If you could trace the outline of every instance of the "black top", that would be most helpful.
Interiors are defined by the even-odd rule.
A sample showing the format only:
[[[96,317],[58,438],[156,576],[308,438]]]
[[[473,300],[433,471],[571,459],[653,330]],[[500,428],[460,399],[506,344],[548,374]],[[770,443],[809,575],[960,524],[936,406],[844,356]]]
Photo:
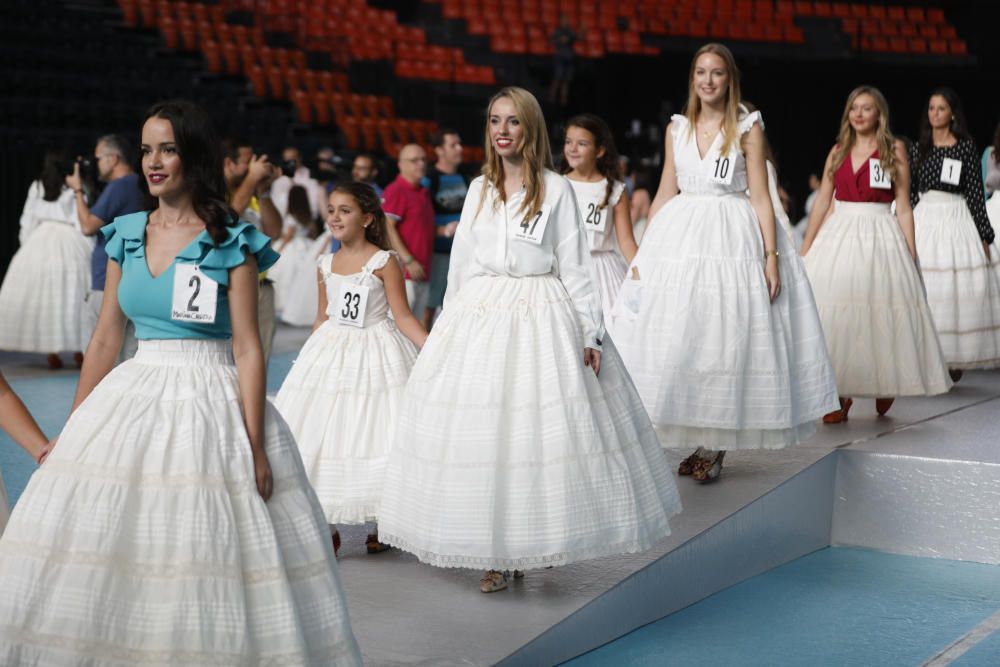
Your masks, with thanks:
[[[994,232],[986,212],[984,191],[981,173],[979,153],[972,139],[958,140],[955,145],[947,147],[932,146],[928,153],[918,157],[919,147],[915,142],[910,148],[910,162],[912,175],[911,204],[915,207],[922,193],[933,190],[963,195],[981,239],[991,244],[994,239]],[[958,186],[941,181],[944,158],[962,161],[962,166]]]

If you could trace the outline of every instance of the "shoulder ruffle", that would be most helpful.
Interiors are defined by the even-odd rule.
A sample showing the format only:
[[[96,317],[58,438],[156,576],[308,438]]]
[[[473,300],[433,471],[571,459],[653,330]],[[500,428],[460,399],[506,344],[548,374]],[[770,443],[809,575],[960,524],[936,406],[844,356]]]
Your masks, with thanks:
[[[608,202],[608,207],[613,208],[617,205],[626,189],[626,184],[622,181],[615,181],[613,185],[611,195]]]
[[[760,111],[754,111],[742,117],[738,122],[738,131],[741,136],[749,131],[755,123],[759,123],[762,130],[764,129],[764,123]]]
[[[178,255],[178,259],[187,259],[198,263],[201,270],[212,279],[221,284],[228,285],[229,270],[243,264],[248,254],[252,254],[256,259],[258,271],[264,272],[278,260],[279,254],[270,247],[270,238],[260,232],[251,224],[242,220],[234,225],[226,228],[227,238],[216,246],[207,232],[203,232],[190,247]]]
[[[331,269],[333,253],[323,253],[316,261],[316,266],[323,274],[324,278],[329,276]]]
[[[104,226],[100,230],[106,240],[105,251],[109,258],[121,265],[126,254],[139,258],[145,257],[144,244],[145,228],[148,218],[148,212],[142,211],[115,218],[112,222]]]
[[[372,272],[382,269],[393,256],[397,256],[397,252],[390,250],[380,250],[371,257],[366,264],[365,268]]]

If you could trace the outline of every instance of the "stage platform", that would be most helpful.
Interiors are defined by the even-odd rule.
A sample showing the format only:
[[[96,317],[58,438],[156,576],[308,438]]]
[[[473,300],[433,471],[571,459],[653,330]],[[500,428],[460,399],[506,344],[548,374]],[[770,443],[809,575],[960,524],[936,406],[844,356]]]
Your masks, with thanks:
[[[554,665],[571,659],[747,579],[831,545],[854,546],[901,554],[1000,563],[1000,407],[1000,372],[970,372],[947,396],[898,400],[887,417],[876,417],[873,400],[857,400],[846,425],[823,426],[807,444],[784,451],[730,452],[721,480],[705,487],[683,477],[678,481],[685,510],[672,521],[673,534],[646,553],[606,558],[556,569],[531,571],[504,591],[485,596],[477,591],[480,572],[437,569],[422,565],[412,556],[395,550],[372,556],[363,553],[365,528],[344,529],[340,565],[355,630],[368,665]],[[0,354],[0,365],[33,410],[53,405],[55,391],[69,404],[75,379],[65,370],[53,376],[39,366],[45,359]],[[308,331],[280,328],[267,384],[273,391]],[[11,443],[0,440],[0,462],[7,477]],[[34,393],[44,381],[46,396]],[[675,464],[687,451],[670,455]],[[7,480],[13,494],[18,485]]]

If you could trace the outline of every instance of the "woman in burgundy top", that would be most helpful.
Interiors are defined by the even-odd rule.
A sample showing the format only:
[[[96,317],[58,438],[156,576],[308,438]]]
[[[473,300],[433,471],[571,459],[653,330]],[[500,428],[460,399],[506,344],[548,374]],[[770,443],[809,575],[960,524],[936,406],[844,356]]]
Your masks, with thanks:
[[[842,118],[839,138],[827,157],[822,183],[811,212],[801,252],[811,282],[834,369],[842,408],[825,416],[825,423],[845,422],[854,396],[875,398],[878,415],[886,414],[896,396],[939,394],[949,390],[951,383],[917,268],[912,209],[909,196],[910,175],[904,142],[894,138],[888,128],[888,105],[878,89],[861,86],[850,93]],[[896,202],[895,216],[891,211],[890,203]]]

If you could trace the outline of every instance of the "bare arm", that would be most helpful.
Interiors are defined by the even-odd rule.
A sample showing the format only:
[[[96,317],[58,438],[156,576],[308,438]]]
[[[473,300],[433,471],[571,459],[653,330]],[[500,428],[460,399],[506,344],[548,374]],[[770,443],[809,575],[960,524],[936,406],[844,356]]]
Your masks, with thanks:
[[[744,134],[741,142],[747,165],[747,173],[751,204],[756,214],[763,239],[764,261],[764,269],[772,301],[776,297],[780,289],[780,279],[778,269],[777,247],[774,211],[769,192],[764,146],[765,136],[759,123],[755,123],[748,132]]]
[[[426,271],[424,267],[417,262],[403,241],[398,229],[398,220],[392,216],[387,215],[387,232],[392,249],[396,251],[402,259],[404,265],[413,279],[419,281],[424,279],[426,275]]]
[[[74,172],[65,178],[65,182],[68,187],[74,190],[76,208],[81,231],[88,236],[95,235],[106,222],[95,215],[91,213],[82,189],[82,181],[79,171],[79,162],[74,162]]]
[[[256,259],[249,255],[244,263],[230,270],[228,294],[233,335],[233,353],[238,377],[239,391],[245,425],[253,457],[258,491],[265,501],[270,497],[273,485],[269,463],[264,447],[265,375],[264,360],[257,322],[257,305],[258,273]]]
[[[87,398],[93,389],[115,366],[121,349],[126,319],[118,303],[118,287],[122,276],[120,264],[110,259],[107,263],[106,281],[103,300],[98,322],[94,333],[87,348],[72,408],[72,412]]]
[[[38,461],[47,444],[48,440],[22,402],[10,387],[0,372],[0,426],[5,431],[34,459]]]
[[[813,205],[808,217],[807,229],[804,234],[804,239],[800,251],[800,255],[805,256],[810,248],[827,216],[832,203],[834,192],[834,182],[831,170],[835,146],[829,153],[824,166],[821,184],[814,199]]]
[[[911,256],[916,263],[917,257],[915,242],[915,229],[910,194],[910,187],[911,179],[905,144],[898,139],[895,143],[895,151],[897,159],[897,172],[893,182],[895,190],[896,214],[897,221],[901,229]]]
[[[318,293],[317,313],[312,327],[312,331],[316,331],[328,318],[327,312],[328,306],[328,302],[322,270],[317,269]]]
[[[633,223],[631,217],[631,206],[628,198],[627,193],[623,192],[618,202],[613,209],[615,232],[619,247],[627,264],[631,264],[632,260],[637,252],[638,248],[633,231]]]
[[[278,174],[278,167],[269,163],[267,155],[258,156],[254,155],[251,160],[246,177],[231,197],[230,206],[238,212],[244,211],[249,207],[253,197],[258,195],[262,232],[274,241],[281,237],[282,227],[281,215],[269,196],[265,196]]]
[[[281,216],[272,200],[269,196],[265,197],[261,196],[258,201],[262,232],[274,241],[281,236],[282,224]]]
[[[649,210],[649,222],[651,223],[657,212],[671,199],[678,194],[679,190],[677,182],[672,143],[672,122],[667,127],[665,133],[664,164],[658,189]]]
[[[422,348],[426,340],[428,333],[410,311],[406,295],[403,274],[394,257],[382,268],[374,273],[383,280],[388,303],[397,326],[402,333],[419,348]]]

